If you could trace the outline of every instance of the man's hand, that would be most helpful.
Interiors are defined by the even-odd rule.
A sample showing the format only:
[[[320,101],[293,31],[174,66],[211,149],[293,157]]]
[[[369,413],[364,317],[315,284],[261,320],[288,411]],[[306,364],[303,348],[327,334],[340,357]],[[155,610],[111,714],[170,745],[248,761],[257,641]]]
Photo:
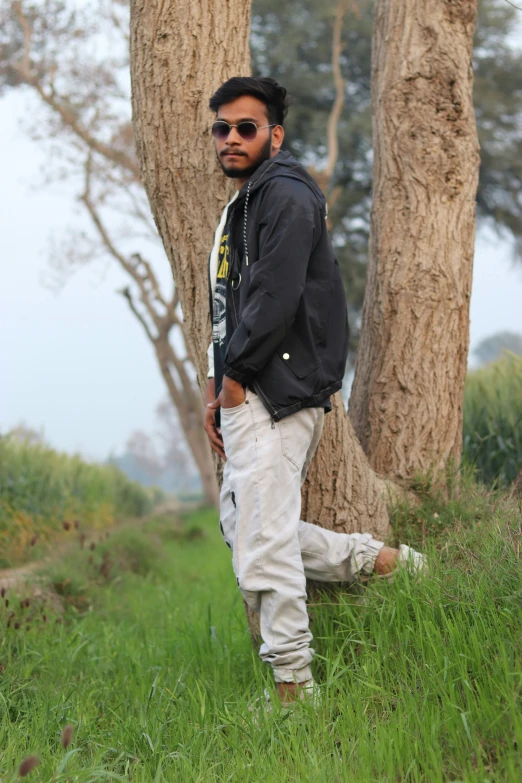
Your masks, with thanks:
[[[213,378],[210,378],[207,387],[206,400],[207,406],[205,410],[204,424],[204,428],[207,434],[212,449],[222,458],[226,459],[225,455],[221,430],[216,427],[215,418],[215,411],[218,406],[213,403],[217,402],[215,399],[215,383]]]
[[[224,375],[222,389],[214,407],[231,408],[235,407],[241,404],[245,401],[245,391],[242,385],[238,382]]]
[[[205,415],[204,426],[210,441],[211,448],[224,459],[226,459],[221,432],[216,426],[215,421],[215,412],[218,407],[227,408],[232,408],[241,404],[245,399],[245,392],[241,384],[226,376],[223,378],[223,384],[222,389],[217,399],[215,399],[215,386],[214,379],[210,379],[207,388],[207,394],[206,398],[207,404]]]

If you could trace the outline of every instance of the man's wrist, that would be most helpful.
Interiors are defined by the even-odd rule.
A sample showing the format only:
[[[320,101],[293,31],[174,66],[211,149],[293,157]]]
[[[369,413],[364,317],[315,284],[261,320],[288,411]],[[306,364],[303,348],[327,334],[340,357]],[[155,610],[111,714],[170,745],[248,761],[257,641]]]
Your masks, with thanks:
[[[215,398],[215,382],[214,378],[210,378],[207,385],[206,398],[206,402],[209,403],[214,402]]]
[[[223,386],[227,386],[229,388],[244,388],[242,383],[239,382],[230,377],[225,375],[223,378]]]
[[[240,383],[241,385],[246,386],[248,380],[248,376],[244,375],[245,374],[239,372],[228,365],[225,365],[224,370],[224,377],[228,377]]]

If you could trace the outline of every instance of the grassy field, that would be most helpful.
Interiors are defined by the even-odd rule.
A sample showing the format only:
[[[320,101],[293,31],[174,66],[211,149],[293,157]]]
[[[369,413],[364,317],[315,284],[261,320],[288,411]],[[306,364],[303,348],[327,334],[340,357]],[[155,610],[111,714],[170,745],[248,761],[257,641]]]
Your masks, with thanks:
[[[220,538],[216,515],[199,511],[178,524],[166,519],[121,527],[91,548],[72,547],[71,554],[54,565],[47,577],[65,605],[65,612],[32,601],[22,609],[14,596],[0,611],[0,781],[15,781],[19,762],[34,753],[42,760],[28,778],[40,781],[160,781],[312,783],[425,781],[429,783],[515,781],[522,780],[521,541],[520,508],[500,498],[467,490],[467,497],[446,506],[429,499],[421,509],[400,509],[395,516],[413,544],[423,542],[433,564],[430,578],[417,583],[401,573],[394,583],[371,582],[359,593],[343,593],[339,604],[312,608],[316,655],[315,674],[322,687],[321,705],[298,704],[291,712],[253,713],[247,708],[272,680],[250,644],[240,596],[232,576],[229,553]],[[73,726],[73,741],[65,751],[59,741],[64,725]]]
[[[46,446],[17,442],[6,436],[0,438],[0,568],[17,565],[32,559],[39,559],[59,537],[73,527],[104,529],[114,523],[117,518],[142,515],[148,512],[152,505],[151,495],[143,486],[129,480],[117,467],[88,463],[79,457],[60,453]]]
[[[499,361],[469,373],[466,381],[464,401],[463,452],[464,462],[476,468],[477,478],[487,484],[496,483],[501,486],[506,486],[515,480],[522,467],[522,357],[507,352]]]

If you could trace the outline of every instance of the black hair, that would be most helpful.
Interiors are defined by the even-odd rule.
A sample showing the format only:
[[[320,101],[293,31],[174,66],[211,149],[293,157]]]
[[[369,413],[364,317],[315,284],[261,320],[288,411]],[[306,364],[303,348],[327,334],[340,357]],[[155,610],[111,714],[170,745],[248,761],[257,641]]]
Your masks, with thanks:
[[[283,125],[291,100],[285,88],[269,77],[232,77],[221,85],[211,98],[209,104],[209,108],[216,113],[220,107],[244,95],[251,95],[266,104],[270,124]]]

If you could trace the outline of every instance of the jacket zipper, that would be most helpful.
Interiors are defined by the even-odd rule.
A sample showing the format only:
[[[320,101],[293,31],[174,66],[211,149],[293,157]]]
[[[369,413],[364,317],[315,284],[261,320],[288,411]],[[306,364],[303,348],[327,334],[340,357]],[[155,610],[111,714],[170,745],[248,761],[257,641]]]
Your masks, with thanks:
[[[258,382],[254,380],[253,385],[254,389],[257,390],[258,394],[263,398],[272,410],[274,415],[277,413],[270,401],[263,392]],[[275,430],[275,421],[272,414],[271,417],[271,428]]]

